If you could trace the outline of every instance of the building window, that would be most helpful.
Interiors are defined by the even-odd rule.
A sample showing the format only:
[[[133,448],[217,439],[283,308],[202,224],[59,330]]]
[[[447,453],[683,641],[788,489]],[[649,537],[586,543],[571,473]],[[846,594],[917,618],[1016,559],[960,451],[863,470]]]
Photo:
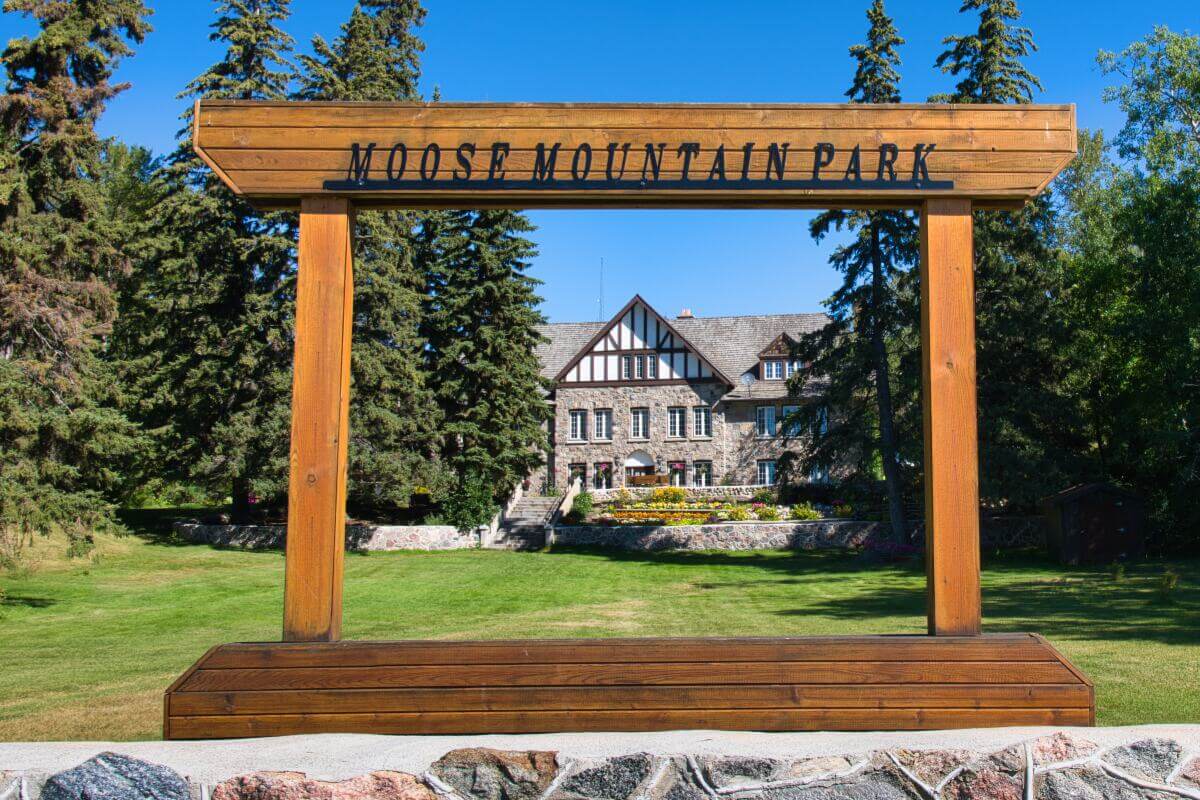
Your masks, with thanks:
[[[594,440],[607,441],[612,439],[612,409],[596,409],[594,412]]]
[[[814,438],[825,436],[828,432],[828,409],[825,407],[819,407],[815,416],[812,433]]]
[[[712,437],[712,428],[711,409],[706,406],[693,407],[693,437]]]
[[[668,436],[675,438],[682,438],[686,436],[686,408],[682,407],[672,407],[668,409]]]
[[[814,467],[809,474],[809,482],[816,484],[825,484],[829,482],[829,474],[827,469],[823,467]]]
[[[792,360],[787,363],[787,377],[790,378],[801,369],[803,363],[797,360]]]
[[[656,354],[647,357],[647,377],[650,379],[657,379],[658,375],[658,357]]]
[[[582,486],[586,486],[587,474],[587,465],[584,463],[571,463],[568,468],[568,486],[573,485],[578,479]]]
[[[782,407],[782,423],[784,435],[788,437],[800,436],[800,426],[798,421],[795,417],[800,407],[793,405],[786,405]]]
[[[784,362],[779,360],[764,361],[764,368],[765,370],[764,379],[769,380],[782,380],[784,376]]]
[[[632,356],[622,356],[622,379],[629,380],[632,376]]]
[[[593,482],[594,488],[600,490],[613,488],[613,464],[610,462],[598,462],[594,464],[593,477]]]
[[[682,487],[686,485],[686,462],[670,462],[668,466],[669,468],[669,480],[671,486]]]
[[[695,461],[693,464],[693,486],[700,487],[708,487],[712,486],[712,461]]]
[[[569,437],[571,441],[587,441],[587,410],[570,410],[570,430]]]
[[[644,378],[645,362],[645,356],[639,356],[635,358],[636,372],[636,378],[640,379]]]
[[[763,438],[770,438],[776,436],[776,419],[774,406],[759,406],[756,410],[756,432],[758,437]]]
[[[766,486],[774,485],[776,480],[776,464],[775,460],[759,460],[757,463],[757,472],[758,484]]]
[[[649,408],[632,408],[630,412],[630,437],[633,439],[649,439]]]

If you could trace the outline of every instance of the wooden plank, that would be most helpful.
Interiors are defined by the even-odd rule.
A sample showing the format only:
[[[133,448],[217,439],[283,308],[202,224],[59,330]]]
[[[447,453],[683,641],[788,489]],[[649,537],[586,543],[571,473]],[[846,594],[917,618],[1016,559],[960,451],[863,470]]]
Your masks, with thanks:
[[[341,626],[352,299],[352,216],[349,202],[342,198],[305,198],[301,208],[293,391],[288,523],[285,572],[284,639],[290,641],[327,641],[339,638]]]
[[[384,689],[269,690],[176,693],[170,697],[170,713],[177,716],[278,713],[283,709],[302,709],[304,713],[333,713],[531,710],[588,710],[710,708],[832,708],[947,707],[1002,708],[1042,707],[1087,708],[1091,705],[1090,686],[1073,684],[941,684],[856,686],[834,685],[744,685],[647,687],[643,686],[433,689],[394,688]]]
[[[550,664],[371,667],[332,667],[297,669],[252,669],[197,670],[181,688],[180,692],[287,689],[516,686],[699,685],[740,684],[1007,683],[1061,683],[1074,681],[1072,675],[1060,662],[950,662],[934,667],[928,662],[855,662],[640,663],[635,669],[626,664]]]
[[[241,103],[206,101],[199,107],[197,149],[254,203],[273,207],[310,194],[349,194],[376,207],[478,207],[482,203],[489,207],[806,207],[885,203],[915,208],[927,197],[954,196],[1001,204],[1020,203],[1035,195],[1076,152],[1072,106],[800,105],[738,106],[677,105]],[[579,182],[574,188],[546,183],[552,154],[555,178]],[[858,149],[861,169],[850,169],[852,152]],[[718,150],[723,154],[724,169],[716,169]]]
[[[771,638],[684,638],[474,641],[426,641],[306,643],[238,643],[219,646],[206,660],[204,669],[487,664],[689,662],[789,661],[1057,661],[1052,651],[1030,634],[997,634],[981,637],[878,636]]]
[[[631,711],[563,711],[412,713],[245,715],[177,717],[172,721],[175,739],[277,736],[328,732],[431,735],[446,734],[593,731],[643,731],[697,729],[778,731],[831,730],[912,730],[1024,725],[1087,725],[1087,709],[1071,708],[979,709],[973,708],[832,709],[673,710]]]
[[[981,620],[974,289],[973,222],[970,200],[927,200],[921,212],[921,294],[927,578],[929,633],[940,635],[975,635],[981,632]]]
[[[1046,104],[1031,105],[875,104],[869,106],[840,104],[719,104],[419,103],[285,102],[205,100],[200,123],[206,127],[278,127],[283,119],[293,127],[342,127],[353,126],[485,128],[530,126],[551,128],[640,127],[812,128],[827,129],[858,127],[1005,129],[1070,129],[1074,106]]]

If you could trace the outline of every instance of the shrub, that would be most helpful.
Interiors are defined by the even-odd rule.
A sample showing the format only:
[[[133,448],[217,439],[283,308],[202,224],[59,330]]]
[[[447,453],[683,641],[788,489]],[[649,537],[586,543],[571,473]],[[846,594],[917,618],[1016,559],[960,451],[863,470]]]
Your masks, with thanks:
[[[752,502],[767,505],[774,505],[777,500],[776,491],[766,486],[755,491],[752,497]]]
[[[803,521],[818,520],[822,518],[822,514],[809,503],[800,503],[791,507],[790,516],[791,520]]]
[[[854,509],[848,504],[840,504],[835,506],[833,512],[836,517],[846,519],[854,517]]]
[[[456,527],[459,531],[464,532],[489,522],[497,508],[491,488],[485,480],[478,476],[468,475],[460,479],[455,487],[441,503],[441,513],[447,523]]]
[[[780,520],[780,513],[778,509],[775,505],[765,505],[757,510],[757,518],[761,521],[766,521],[771,522]]]
[[[1173,603],[1175,599],[1175,593],[1179,584],[1179,575],[1173,568],[1167,568],[1159,580],[1159,584],[1158,589],[1160,602],[1167,604]]]
[[[621,488],[611,497],[611,502],[614,507],[620,508],[628,506],[634,503],[635,499],[633,494],[626,488]]]
[[[665,520],[664,525],[668,527],[692,526],[700,523],[693,520],[684,518],[673,518]]]
[[[581,519],[585,518],[593,511],[594,505],[594,497],[590,492],[583,491],[576,496],[573,502],[571,514],[576,515]]]
[[[664,487],[653,490],[649,498],[651,503],[660,503],[675,504],[687,502],[687,493],[685,489],[681,487]]]
[[[751,512],[746,506],[740,505],[734,505],[727,513],[727,520],[736,522],[747,521],[751,519]]]

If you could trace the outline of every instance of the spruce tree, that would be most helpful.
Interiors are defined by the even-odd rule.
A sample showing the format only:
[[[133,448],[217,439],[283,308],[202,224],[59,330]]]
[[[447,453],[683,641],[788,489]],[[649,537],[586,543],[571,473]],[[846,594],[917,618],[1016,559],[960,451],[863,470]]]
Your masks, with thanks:
[[[545,320],[538,309],[537,281],[524,273],[536,252],[532,243],[523,236],[535,229],[521,213],[505,210],[451,212],[428,220],[422,235],[422,261],[429,266],[424,325],[428,366],[445,419],[444,456],[461,488],[484,482],[499,499],[540,464],[547,446],[543,425],[549,417],[545,385],[534,350],[541,338],[535,327]]]
[[[355,234],[354,275],[355,285],[349,456],[349,502],[356,507],[380,511],[385,506],[406,508],[415,487],[424,487],[436,492],[445,483],[438,459],[440,413],[424,374],[423,347],[419,326],[424,275],[414,263],[414,234],[422,216],[411,212],[391,211],[358,213]],[[418,2],[362,1],[355,6],[339,37],[331,44],[317,36],[313,41],[314,56],[301,56],[300,98],[314,100],[385,101],[418,100],[419,56],[424,46],[413,32],[426,14]]]
[[[61,527],[71,536],[73,552],[85,550],[91,529],[112,522],[110,500],[118,496],[141,440],[136,426],[121,413],[108,340],[117,311],[116,285],[129,268],[122,225],[111,217],[100,178],[103,171],[103,143],[94,128],[108,101],[128,87],[110,82],[115,67],[149,31],[149,10],[138,0],[6,0],[3,12],[25,14],[39,25],[38,35],[12,39],[0,57],[6,74],[6,93],[0,100],[0,562],[14,560],[27,537]]]
[[[1086,445],[1077,404],[1065,387],[1070,371],[1062,263],[1056,244],[1054,204],[1047,193],[1016,212],[983,211],[975,214],[976,295],[981,473],[981,494],[985,502],[1030,507],[1044,494],[1074,479],[1081,469],[1078,456]],[[1014,25],[1021,15],[1014,0],[966,0],[960,11],[980,13],[976,33],[944,39],[949,48],[937,58],[937,66],[959,80],[953,93],[932,99],[960,103],[1027,103],[1042,86],[1021,61],[1036,50],[1030,30]]]
[[[259,212],[237,197],[192,153],[189,124],[178,134],[179,146],[160,175],[167,196],[156,206],[153,225],[157,233],[130,301],[132,347],[144,355],[138,366],[142,418],[157,434],[160,467],[168,474],[197,483],[218,495],[231,494],[235,520],[247,519],[252,493],[268,497],[281,495],[286,476],[294,283],[295,215]],[[279,27],[288,15],[288,0],[226,0],[219,5],[210,40],[227,45],[224,57],[188,85],[180,97],[286,100],[292,71],[285,60],[293,41]],[[185,124],[191,121],[190,108],[184,115]]]
[[[916,230],[912,215],[905,211],[838,210],[822,213],[810,225],[811,234],[818,242],[834,231],[847,231],[852,239],[835,250],[830,263],[843,274],[843,283],[826,303],[832,321],[826,328],[803,339],[796,356],[809,364],[792,382],[798,392],[811,381],[823,398],[821,403],[801,405],[796,426],[814,436],[813,448],[805,459],[807,466],[825,469],[853,462],[860,474],[871,474],[880,466],[884,477],[893,539],[900,543],[907,539],[896,417],[892,389],[889,343],[899,326],[894,285],[897,273],[911,268],[916,258]],[[852,103],[899,103],[898,47],[904,43],[880,0],[875,0],[867,12],[869,29],[866,43],[852,46],[849,51],[858,64],[852,85],[846,95]]]

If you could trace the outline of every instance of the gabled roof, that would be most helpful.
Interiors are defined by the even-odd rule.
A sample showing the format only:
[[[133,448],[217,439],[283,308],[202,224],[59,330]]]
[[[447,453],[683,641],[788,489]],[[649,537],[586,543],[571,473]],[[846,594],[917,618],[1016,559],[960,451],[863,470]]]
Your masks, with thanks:
[[[784,331],[759,352],[759,357],[781,354],[787,354],[796,343],[795,339]]]
[[[661,314],[639,295],[635,294],[632,298],[579,349],[553,377],[554,381],[561,381],[574,366],[587,355],[600,340],[619,324],[626,314],[639,303],[660,319],[663,326],[698,357],[708,362],[712,368],[714,377],[732,386],[735,382],[722,372],[718,366],[710,361],[701,350],[691,343],[665,316]]]
[[[760,353],[784,332],[794,340],[828,325],[828,317],[822,313],[677,318],[669,320],[659,315],[671,328],[718,372],[732,379],[733,386],[742,374],[757,369]],[[542,375],[553,381],[581,352],[585,352],[612,326],[610,322],[583,322],[551,323],[539,326],[538,330],[548,340],[537,348]],[[628,303],[614,319],[619,320],[629,308]],[[637,295],[632,302],[641,298]]]

